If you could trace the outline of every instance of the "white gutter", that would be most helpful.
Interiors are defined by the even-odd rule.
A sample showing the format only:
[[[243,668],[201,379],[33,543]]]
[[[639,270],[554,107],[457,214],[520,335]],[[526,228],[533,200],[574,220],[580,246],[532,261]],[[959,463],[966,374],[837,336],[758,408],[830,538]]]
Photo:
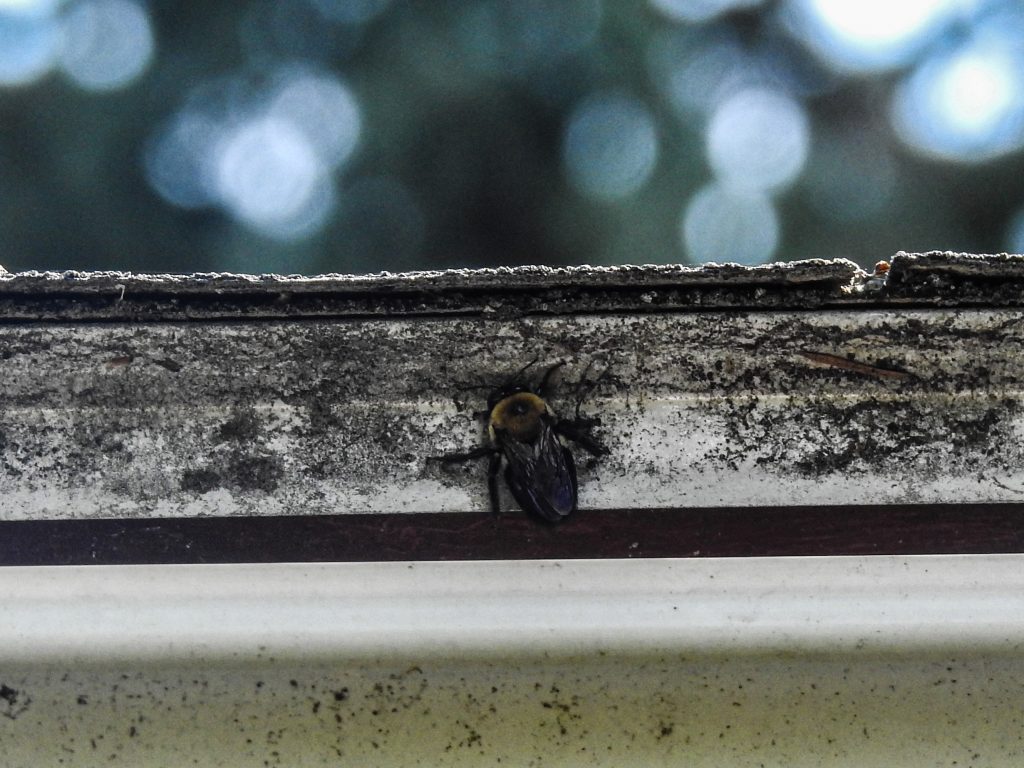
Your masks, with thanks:
[[[907,652],[953,648],[1016,652],[1024,641],[1024,555],[961,556],[689,559],[685,560],[524,561],[238,565],[37,567],[0,569],[0,660],[7,662],[162,660],[187,659],[199,664],[264,656],[392,660],[396,658],[558,655],[604,652]]]

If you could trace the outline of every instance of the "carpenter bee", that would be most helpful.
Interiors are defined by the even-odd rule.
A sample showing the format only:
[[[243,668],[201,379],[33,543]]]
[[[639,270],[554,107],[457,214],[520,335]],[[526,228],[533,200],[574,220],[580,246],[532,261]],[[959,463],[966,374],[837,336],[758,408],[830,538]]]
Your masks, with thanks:
[[[488,399],[488,432],[490,444],[465,453],[457,453],[433,458],[446,463],[461,462],[489,456],[488,486],[492,512],[500,513],[498,474],[504,460],[506,484],[522,510],[556,524],[575,511],[577,504],[577,476],[573,454],[563,442],[563,438],[573,441],[594,456],[604,455],[608,451],[587,434],[588,429],[599,424],[599,420],[579,418],[581,398],[577,399],[575,419],[559,419],[544,398],[552,375],[566,363],[562,360],[547,369],[537,387],[523,383],[522,376],[534,363],[529,364],[504,385],[491,393]]]

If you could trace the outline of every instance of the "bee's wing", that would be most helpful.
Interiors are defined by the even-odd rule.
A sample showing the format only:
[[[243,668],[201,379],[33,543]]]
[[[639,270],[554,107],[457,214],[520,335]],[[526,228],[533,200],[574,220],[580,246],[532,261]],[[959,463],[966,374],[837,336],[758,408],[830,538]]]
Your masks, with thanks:
[[[551,522],[558,522],[575,510],[577,501],[577,482],[574,460],[569,450],[562,445],[550,424],[545,422],[539,438],[534,443],[523,443],[507,435],[501,436],[500,445],[507,462],[506,479],[513,496],[522,508]]]

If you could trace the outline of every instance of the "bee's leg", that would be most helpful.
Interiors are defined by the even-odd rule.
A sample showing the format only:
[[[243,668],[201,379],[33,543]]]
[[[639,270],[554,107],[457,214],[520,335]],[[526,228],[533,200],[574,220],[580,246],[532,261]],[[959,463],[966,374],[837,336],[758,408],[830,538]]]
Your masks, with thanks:
[[[500,514],[500,499],[498,481],[498,477],[501,465],[501,452],[494,451],[489,464],[488,473],[488,485],[489,495],[492,513],[496,516]]]
[[[444,463],[459,463],[477,459],[487,456],[491,456],[488,468],[488,484],[489,498],[492,511],[495,515],[500,514],[500,499],[498,485],[498,476],[500,469],[502,456],[501,452],[490,446],[482,446],[469,452],[448,454],[441,456],[428,457],[427,461],[432,461]]]
[[[554,428],[557,433],[571,440],[576,443],[593,456],[600,456],[608,453],[608,449],[598,442],[587,433],[587,427],[601,423],[596,419],[579,419],[575,420],[561,420],[554,424]]]
[[[593,358],[588,363],[588,364],[576,387],[576,399],[574,415],[575,415],[574,421],[577,425],[584,426],[594,426],[599,424],[599,420],[593,419],[587,419],[580,416],[580,410],[584,400],[608,374],[609,369],[606,367],[595,379],[587,381],[587,378],[593,365]]]
[[[547,387],[551,377],[555,372],[566,364],[566,360],[562,359],[547,369],[544,374],[536,390],[538,395],[543,398],[547,396]]]
[[[465,453],[453,453],[440,456],[433,456],[427,459],[445,463],[458,463],[478,459],[488,455],[493,455],[496,453],[494,448],[489,446],[482,446]]]

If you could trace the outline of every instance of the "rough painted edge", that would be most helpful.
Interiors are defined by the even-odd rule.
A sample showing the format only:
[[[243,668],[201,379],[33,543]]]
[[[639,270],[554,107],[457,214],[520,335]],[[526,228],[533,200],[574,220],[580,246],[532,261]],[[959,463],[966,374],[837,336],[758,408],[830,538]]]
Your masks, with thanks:
[[[927,275],[940,273],[965,277],[984,277],[994,279],[1004,279],[1020,280],[1024,279],[1024,254],[974,254],[954,252],[936,251],[921,253],[911,253],[900,251],[891,260],[891,279],[904,281],[923,278]]]
[[[382,291],[509,290],[529,288],[587,287],[730,286],[782,285],[797,286],[813,283],[829,283],[854,293],[871,277],[852,261],[842,258],[801,260],[749,266],[726,262],[699,265],[665,264],[554,267],[534,265],[512,267],[416,271],[401,273],[293,275],[215,272],[184,274],[160,273],[149,274],[118,271],[38,271],[8,272],[0,266],[0,294],[82,295],[137,292],[163,296],[194,294],[215,296],[287,291],[301,294],[378,292]],[[947,251],[913,253],[901,251],[889,258],[891,284],[919,284],[923,288],[935,275],[1024,281],[1024,254],[975,254]]]
[[[147,274],[126,272],[48,271],[0,272],[0,295],[15,293],[72,294],[130,291],[164,295],[278,292],[284,290],[303,293],[493,289],[553,288],[558,287],[634,287],[674,285],[797,285],[822,282],[846,285],[864,274],[854,262],[844,259],[813,259],[755,266],[711,263],[699,266],[671,265],[576,266],[564,267],[528,266],[476,269],[458,269],[401,273],[297,275],[218,273],[168,274]]]
[[[226,273],[153,274],[67,271],[9,273],[0,268],[0,322],[183,321],[330,317],[454,315],[509,316],[606,312],[658,312],[697,311],[719,308],[762,310],[782,308],[941,306],[1021,306],[1024,302],[1024,255],[984,255],[937,251],[918,254],[899,252],[891,258],[891,265],[867,274],[849,259],[791,261],[750,267],[737,264],[548,267],[530,266],[353,275],[253,275]]]

